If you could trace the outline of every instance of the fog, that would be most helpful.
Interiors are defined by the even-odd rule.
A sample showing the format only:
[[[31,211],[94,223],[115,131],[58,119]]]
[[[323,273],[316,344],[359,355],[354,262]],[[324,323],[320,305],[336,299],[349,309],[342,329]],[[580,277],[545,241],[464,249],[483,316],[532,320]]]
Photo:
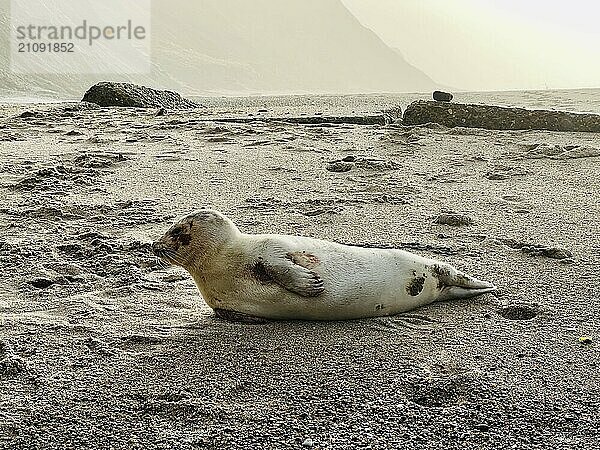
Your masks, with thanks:
[[[469,90],[541,89],[600,87],[600,53],[598,46],[600,39],[600,4],[593,0],[575,0],[568,2],[557,0],[505,0],[501,1],[489,0],[343,0],[343,2],[362,23],[376,33],[390,46],[401,50],[408,62],[422,70],[439,83]]]
[[[137,70],[129,54],[101,51],[92,61],[117,67],[112,71],[86,66],[86,70],[75,71],[69,61],[54,62],[49,57],[43,60],[44,68],[18,73],[9,69],[9,0],[0,0],[0,95],[47,95],[63,98],[78,98],[90,85],[102,80],[126,81],[177,90],[188,94],[211,95],[407,92],[426,92],[441,87],[474,91],[487,90],[547,89],[600,87],[600,60],[597,45],[600,40],[600,6],[590,0],[557,1],[429,0],[181,0],[153,0],[150,13],[152,20],[149,70]],[[60,25],[70,25],[69,14],[57,14]],[[93,48],[102,48],[98,41]]]
[[[106,79],[131,82],[178,90],[190,94],[213,95],[226,94],[353,93],[429,91],[437,86],[426,74],[405,62],[401,52],[388,46],[375,34],[365,27],[337,0],[155,0],[152,4],[151,55],[151,73],[141,73],[124,68],[117,73],[99,73],[91,69],[81,73],[58,73],[68,65],[42,61],[47,66],[30,73],[9,73],[8,33],[9,23],[8,13],[0,15],[0,31],[5,33],[4,45],[0,44],[0,91],[23,92],[42,91],[61,96],[79,96],[93,83]],[[107,49],[95,59],[100,62],[112,63],[117,55]],[[53,11],[59,25],[70,25],[70,16]],[[0,12],[8,12],[8,0],[0,0]],[[95,42],[93,48],[100,48],[101,42]]]

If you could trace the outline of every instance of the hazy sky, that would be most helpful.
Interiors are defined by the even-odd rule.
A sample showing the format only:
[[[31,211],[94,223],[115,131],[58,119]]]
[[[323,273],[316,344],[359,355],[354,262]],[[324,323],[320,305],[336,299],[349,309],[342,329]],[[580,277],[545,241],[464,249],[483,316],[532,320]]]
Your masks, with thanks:
[[[424,71],[439,83],[471,90],[600,87],[600,1],[596,0],[341,0],[363,24],[377,33],[387,44],[400,50],[408,61]]]

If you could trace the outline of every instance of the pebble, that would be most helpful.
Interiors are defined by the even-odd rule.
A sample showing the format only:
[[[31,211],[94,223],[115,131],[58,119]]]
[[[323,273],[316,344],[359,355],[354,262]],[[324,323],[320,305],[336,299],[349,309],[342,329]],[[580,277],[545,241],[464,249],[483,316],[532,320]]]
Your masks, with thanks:
[[[314,442],[311,438],[307,438],[303,441],[302,446],[302,447],[307,448],[311,448],[314,446]]]
[[[487,432],[490,430],[490,426],[486,424],[478,424],[474,426],[475,429],[481,432]]]
[[[583,336],[579,338],[579,342],[583,345],[589,345],[593,342],[591,337],[587,336]]]
[[[453,97],[454,96],[450,93],[441,91],[434,91],[433,94],[433,98],[435,101],[448,102],[452,101]]]

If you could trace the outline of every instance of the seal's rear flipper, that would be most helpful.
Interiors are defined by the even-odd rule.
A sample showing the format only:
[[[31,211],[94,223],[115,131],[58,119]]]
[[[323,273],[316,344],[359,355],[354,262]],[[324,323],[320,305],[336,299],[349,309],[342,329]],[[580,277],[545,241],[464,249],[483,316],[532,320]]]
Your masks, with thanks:
[[[459,271],[448,265],[439,264],[432,267],[432,274],[440,281],[438,286],[441,291],[440,296],[436,299],[439,301],[472,297],[495,291],[496,287],[491,283],[474,278]]]
[[[445,286],[442,290],[440,295],[436,301],[442,301],[447,300],[468,298],[476,296],[495,291],[497,287],[475,288],[466,288],[458,286]]]

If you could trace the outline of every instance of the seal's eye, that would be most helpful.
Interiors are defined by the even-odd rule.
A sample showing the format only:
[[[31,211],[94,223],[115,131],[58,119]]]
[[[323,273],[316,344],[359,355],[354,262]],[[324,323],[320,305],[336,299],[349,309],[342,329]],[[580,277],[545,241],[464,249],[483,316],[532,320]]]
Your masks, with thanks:
[[[184,224],[182,225],[177,225],[172,228],[168,233],[171,238],[179,245],[187,245],[191,242],[191,238],[190,231],[189,227]]]
[[[173,237],[176,237],[180,235],[183,231],[183,226],[179,225],[170,230],[169,234]]]

